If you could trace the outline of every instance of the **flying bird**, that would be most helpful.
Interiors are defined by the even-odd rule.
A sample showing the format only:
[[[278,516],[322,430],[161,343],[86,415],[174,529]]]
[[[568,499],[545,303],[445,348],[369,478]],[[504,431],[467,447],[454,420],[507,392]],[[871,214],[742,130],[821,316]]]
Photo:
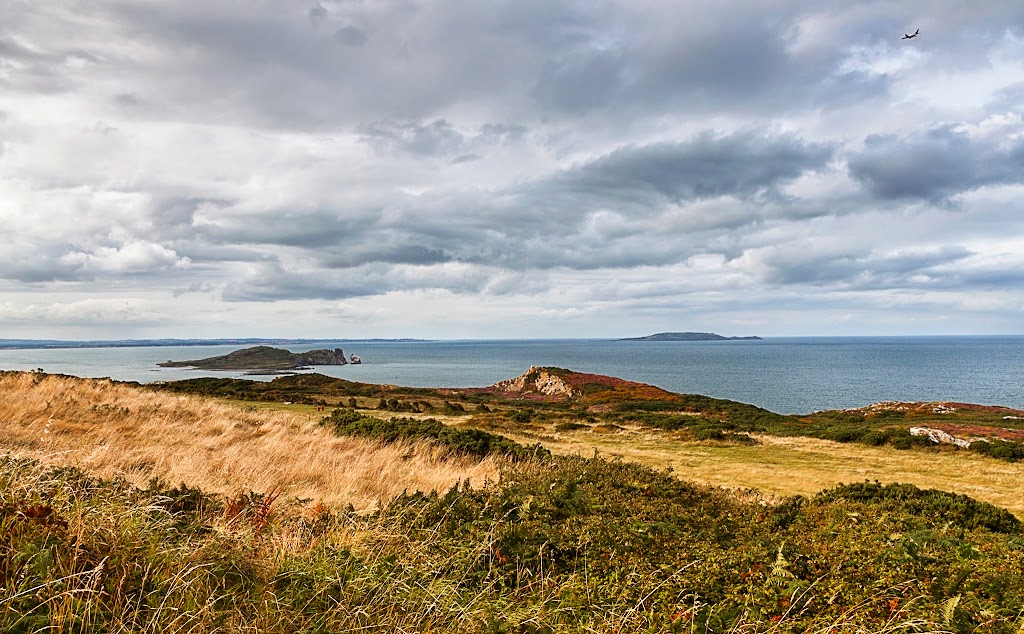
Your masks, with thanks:
[[[920,32],[920,29],[917,29],[914,34],[904,34],[903,38],[900,38],[905,40],[912,39],[918,36]]]

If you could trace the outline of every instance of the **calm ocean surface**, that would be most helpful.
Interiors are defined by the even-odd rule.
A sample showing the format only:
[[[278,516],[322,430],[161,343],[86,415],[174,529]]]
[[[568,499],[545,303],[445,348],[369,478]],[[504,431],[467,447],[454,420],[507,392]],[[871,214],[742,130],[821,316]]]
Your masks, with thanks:
[[[363,365],[317,367],[320,373],[356,381],[418,387],[480,387],[521,374],[532,365],[561,367],[649,383],[676,392],[701,394],[755,404],[780,413],[808,412],[820,409],[857,407],[883,400],[931,401],[945,400],[1004,405],[1024,409],[1024,336],[976,336],[968,337],[851,337],[769,338],[762,341],[686,342],[651,342],[592,340],[460,341],[412,342],[343,342],[284,347],[296,351],[336,346],[362,357]],[[243,376],[239,373],[157,368],[158,361],[195,359],[224,354],[244,346],[206,346],[0,350],[0,370],[43,368],[47,372],[145,382],[167,381],[198,376]],[[246,377],[267,380],[274,377]]]

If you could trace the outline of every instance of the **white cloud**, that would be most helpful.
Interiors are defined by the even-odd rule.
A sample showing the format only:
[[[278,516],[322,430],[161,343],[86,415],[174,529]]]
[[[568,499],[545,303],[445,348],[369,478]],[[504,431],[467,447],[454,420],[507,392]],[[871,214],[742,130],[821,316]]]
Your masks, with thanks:
[[[1024,330],[1006,311],[1022,304],[1024,130],[1021,78],[1023,4],[1004,2],[969,7],[955,0],[813,6],[803,2],[739,2],[726,13],[714,2],[613,1],[600,5],[531,0],[412,4],[399,0],[364,3],[197,3],[99,1],[80,4],[18,2],[0,28],[0,319],[33,336],[112,331],[111,324],[151,334],[331,336],[336,326],[359,327],[358,336],[612,336],[665,328],[755,327],[765,334],[820,332],[830,323],[843,332],[950,331]],[[906,43],[900,35],[920,26],[922,36]]]
[[[97,271],[107,273],[132,273],[153,272],[167,268],[188,269],[191,263],[188,257],[181,258],[172,250],[157,244],[134,241],[130,241],[118,247],[98,247],[89,252],[71,252],[61,258],[61,263],[87,271]]]

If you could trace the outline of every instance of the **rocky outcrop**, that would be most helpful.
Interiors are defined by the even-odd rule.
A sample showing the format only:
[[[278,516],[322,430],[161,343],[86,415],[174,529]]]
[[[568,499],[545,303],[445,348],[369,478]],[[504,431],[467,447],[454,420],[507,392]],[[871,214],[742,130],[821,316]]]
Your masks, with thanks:
[[[986,439],[982,438],[959,438],[949,433],[939,429],[920,427],[911,427],[908,432],[913,436],[926,436],[933,442],[939,444],[951,444],[963,448],[969,448],[972,442],[980,440],[990,442]]]
[[[519,395],[536,394],[551,397],[570,398],[577,396],[575,390],[561,378],[546,369],[533,366],[526,373],[514,378],[499,382],[491,387],[495,391]]]
[[[299,365],[345,365],[349,362],[341,348],[335,348],[334,350],[324,349],[314,350],[301,354],[299,361]]]

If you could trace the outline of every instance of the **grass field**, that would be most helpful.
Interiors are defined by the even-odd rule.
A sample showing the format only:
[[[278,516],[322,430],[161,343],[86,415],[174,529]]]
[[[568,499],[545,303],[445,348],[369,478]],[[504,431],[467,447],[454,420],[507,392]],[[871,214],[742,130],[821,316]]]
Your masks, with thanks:
[[[242,491],[282,491],[286,496],[370,509],[406,490],[446,489],[459,481],[481,482],[498,477],[494,461],[455,457],[426,443],[386,444],[370,440],[339,437],[320,427],[313,407],[266,406],[155,392],[108,381],[26,373],[0,374],[0,451],[49,463],[78,466],[94,474],[107,477],[119,476],[143,486],[153,477],[229,495]]]
[[[825,488],[867,480],[886,483],[902,482],[964,494],[1008,509],[1024,518],[1024,463],[1011,463],[961,452],[900,451],[885,447],[873,447],[808,438],[755,435],[760,444],[751,445],[673,440],[669,434],[656,434],[646,430],[615,434],[571,433],[543,443],[553,451],[566,454],[592,455],[595,449],[602,455],[620,458],[659,469],[671,467],[676,475],[683,479],[732,488],[753,488],[774,496],[812,495]]]
[[[1024,526],[1009,511],[1024,516],[1024,465],[964,451],[866,446],[797,436],[727,435],[725,440],[694,440],[691,431],[599,424],[589,413],[506,401],[412,392],[402,397],[319,393],[357,407],[327,419],[318,405],[270,399],[216,398],[95,380],[30,373],[0,373],[0,471],[0,632],[128,633],[133,632],[458,632],[514,634],[635,632],[805,633],[934,632],[1019,634],[1024,628]],[[432,419],[500,451],[482,456],[440,445]],[[426,435],[415,441],[337,435],[344,428],[369,436],[404,427]],[[554,453],[507,454],[508,439],[529,446],[539,441]],[[383,428],[360,420],[395,417]],[[468,434],[477,426],[492,434]]]

